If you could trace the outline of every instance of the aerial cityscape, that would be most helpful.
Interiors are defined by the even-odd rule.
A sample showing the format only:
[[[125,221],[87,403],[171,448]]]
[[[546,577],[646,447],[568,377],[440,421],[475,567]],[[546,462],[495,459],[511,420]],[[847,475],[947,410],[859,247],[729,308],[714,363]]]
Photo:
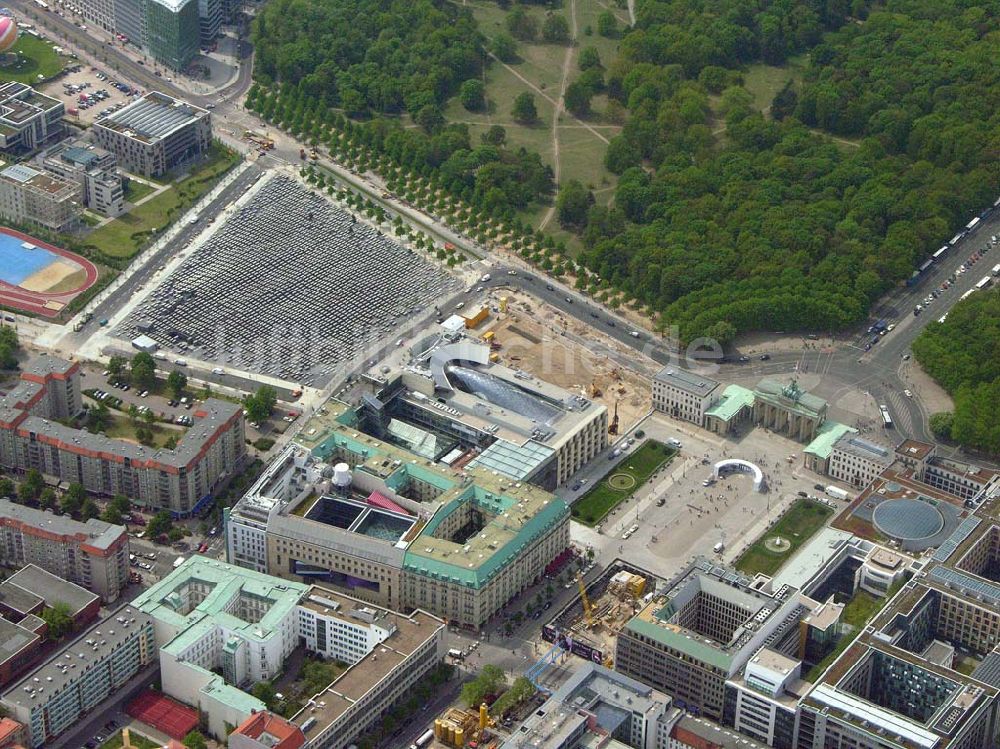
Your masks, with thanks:
[[[0,10],[0,749],[995,749],[1000,746],[1000,249],[999,8],[986,0],[548,0],[544,3],[479,0],[10,0]]]

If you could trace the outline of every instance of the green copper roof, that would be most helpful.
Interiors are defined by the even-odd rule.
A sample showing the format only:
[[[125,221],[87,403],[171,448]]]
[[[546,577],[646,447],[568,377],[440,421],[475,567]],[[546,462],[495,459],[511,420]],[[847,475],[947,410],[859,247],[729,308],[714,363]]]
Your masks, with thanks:
[[[132,604],[145,613],[177,630],[177,636],[163,647],[171,654],[179,654],[218,625],[247,639],[260,642],[280,633],[277,626],[308,590],[310,586],[277,578],[261,573],[195,555],[186,560],[182,565],[134,600]],[[234,599],[239,596],[250,596],[268,602],[269,607],[258,622],[247,622],[230,613]],[[193,581],[209,585],[211,589],[199,604],[185,613],[184,598],[180,592]]]
[[[720,400],[706,411],[706,416],[713,416],[727,422],[736,416],[743,407],[752,407],[754,400],[754,394],[752,390],[734,384],[726,387]]]
[[[404,555],[404,568],[419,574],[480,589],[518,553],[563,520],[570,510],[561,499],[552,496],[545,502],[528,510],[520,509],[517,498],[491,493],[481,487],[472,485],[468,487],[455,499],[438,511]],[[474,502],[484,511],[493,516],[479,532],[463,545],[432,536],[446,518],[466,502]]]
[[[825,421],[818,429],[815,437],[804,449],[804,453],[815,455],[822,459],[828,459],[831,453],[833,445],[844,433],[856,432],[857,430],[841,423],[830,421]]]
[[[706,663],[721,670],[728,672],[732,663],[732,657],[686,631],[678,631],[669,627],[661,626],[636,616],[627,625],[628,629],[638,634],[651,639],[670,648],[689,655],[693,658]]]

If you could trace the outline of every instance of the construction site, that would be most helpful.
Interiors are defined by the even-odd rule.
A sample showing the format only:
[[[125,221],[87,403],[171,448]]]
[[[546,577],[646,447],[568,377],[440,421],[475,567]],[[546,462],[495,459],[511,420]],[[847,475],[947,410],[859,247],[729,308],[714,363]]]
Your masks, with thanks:
[[[572,393],[581,395],[605,406],[611,415],[618,414],[619,426],[611,434],[626,431],[648,413],[651,407],[650,379],[657,366],[650,359],[648,377],[637,374],[635,369],[643,363],[633,350],[574,318],[570,318],[526,293],[509,289],[493,290],[488,304],[492,315],[474,325],[469,332],[478,335],[491,346],[495,361],[526,372]],[[621,365],[623,360],[630,362],[628,367]]]
[[[666,585],[666,581],[619,559],[609,565],[602,575],[586,585],[579,574],[575,583],[579,594],[543,625],[540,637],[539,651],[545,653],[525,674],[542,691],[552,691],[572,669],[561,668],[573,656],[612,668],[617,635],[628,621]]]

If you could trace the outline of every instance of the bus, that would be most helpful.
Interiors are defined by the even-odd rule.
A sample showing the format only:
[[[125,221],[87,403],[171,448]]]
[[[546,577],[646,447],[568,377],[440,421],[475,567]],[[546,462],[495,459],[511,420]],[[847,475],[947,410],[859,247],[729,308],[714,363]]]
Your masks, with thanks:
[[[961,295],[959,301],[962,301],[966,299],[970,296],[978,289],[974,288],[967,290],[966,292]]]
[[[935,252],[932,257],[935,262],[940,261],[947,252],[949,248],[947,245],[945,245]]]
[[[966,226],[966,230],[970,230],[977,226],[980,222],[980,218],[976,217],[971,220]]]
[[[992,276],[985,276],[976,284],[975,288],[978,290],[983,290],[988,288],[992,285],[993,281]]]
[[[434,736],[433,730],[428,730],[418,738],[414,743],[410,745],[410,749],[422,749],[430,744]]]
[[[882,403],[879,408],[883,422],[884,429],[893,429],[893,424],[887,406]]]

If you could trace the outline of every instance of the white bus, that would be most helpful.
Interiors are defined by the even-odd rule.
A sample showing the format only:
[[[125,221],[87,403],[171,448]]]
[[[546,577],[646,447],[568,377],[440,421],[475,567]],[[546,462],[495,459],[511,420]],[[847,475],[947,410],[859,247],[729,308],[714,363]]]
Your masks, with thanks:
[[[974,292],[978,289],[975,288],[967,290],[965,293],[963,293],[958,301],[962,301],[966,299],[974,293]]]
[[[993,281],[992,276],[985,276],[976,284],[975,288],[978,290],[983,290],[988,288],[992,285]]]
[[[991,272],[994,277],[999,276],[1000,276],[1000,264],[998,264],[993,267]]]
[[[879,406],[880,411],[883,422],[884,429],[893,429],[893,424],[887,406],[883,404]]]

